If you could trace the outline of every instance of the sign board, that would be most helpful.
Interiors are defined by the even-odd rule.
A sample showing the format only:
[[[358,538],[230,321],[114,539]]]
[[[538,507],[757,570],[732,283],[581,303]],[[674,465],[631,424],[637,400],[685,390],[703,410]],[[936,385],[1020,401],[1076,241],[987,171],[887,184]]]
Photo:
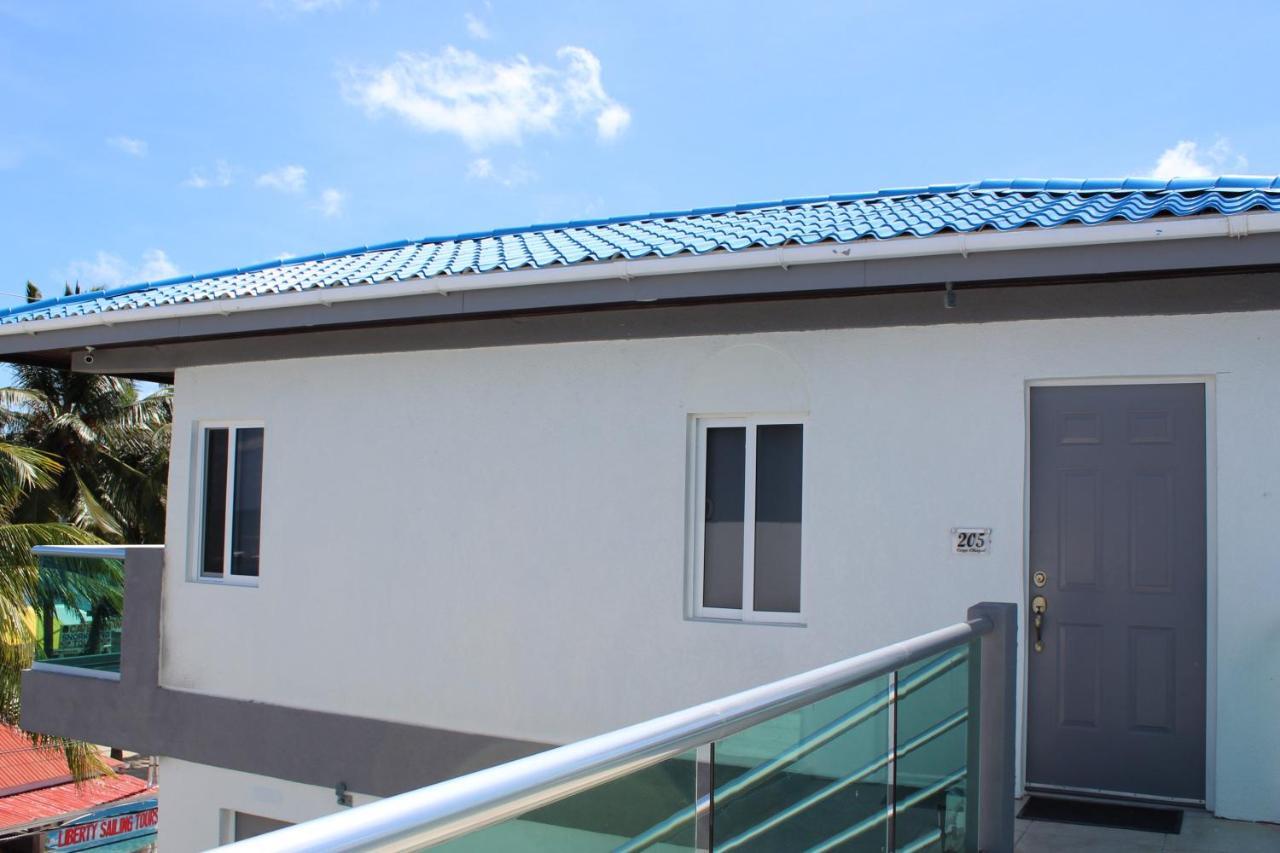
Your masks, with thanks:
[[[55,830],[45,833],[45,851],[87,851],[101,846],[131,839],[139,839],[156,834],[158,817],[158,803],[155,797],[97,810]]]
[[[951,528],[953,549],[954,553],[984,553],[989,551],[991,536],[991,528],[958,528]]]

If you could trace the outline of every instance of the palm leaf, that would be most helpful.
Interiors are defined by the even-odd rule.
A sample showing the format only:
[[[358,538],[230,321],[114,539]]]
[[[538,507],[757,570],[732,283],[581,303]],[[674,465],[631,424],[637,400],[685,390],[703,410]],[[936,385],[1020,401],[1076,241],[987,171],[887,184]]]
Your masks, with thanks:
[[[48,396],[41,391],[33,388],[17,387],[12,386],[0,388],[0,407],[7,411],[21,410],[40,407],[48,404]]]
[[[47,488],[53,484],[53,476],[63,471],[62,466],[54,456],[34,448],[8,442],[0,441],[0,482],[11,477],[15,487],[25,490]]]
[[[117,519],[102,505],[94,494],[78,475],[75,480],[79,495],[79,516],[76,520],[84,526],[95,527],[114,537],[119,537],[122,533],[121,527]]]

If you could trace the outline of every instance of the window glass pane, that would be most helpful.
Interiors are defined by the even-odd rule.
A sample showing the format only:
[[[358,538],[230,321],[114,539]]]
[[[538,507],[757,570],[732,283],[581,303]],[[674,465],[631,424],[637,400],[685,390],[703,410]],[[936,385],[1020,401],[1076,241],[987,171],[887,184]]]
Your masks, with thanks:
[[[206,429],[205,436],[203,531],[201,573],[208,575],[222,575],[224,571],[223,556],[225,529],[226,487],[228,448],[228,429]]]
[[[800,561],[803,427],[799,425],[760,425],[757,432],[756,465],[756,488],[754,609],[760,611],[798,613],[800,609]]]
[[[745,492],[745,443],[746,431],[744,426],[706,429],[705,515],[703,569],[703,607],[738,609],[742,608],[742,581]]]
[[[257,576],[259,572],[259,554],[263,434],[263,428],[241,428],[236,431],[231,574],[245,576]]]

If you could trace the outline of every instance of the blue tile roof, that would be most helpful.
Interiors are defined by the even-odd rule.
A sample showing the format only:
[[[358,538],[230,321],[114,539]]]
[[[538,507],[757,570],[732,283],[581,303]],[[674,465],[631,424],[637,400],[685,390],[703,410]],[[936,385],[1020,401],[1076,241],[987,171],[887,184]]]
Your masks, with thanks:
[[[1117,220],[1140,221],[1157,216],[1192,216],[1203,213],[1234,214],[1253,210],[1280,211],[1280,177],[1226,176],[1213,178],[1000,180],[886,189],[878,191],[556,223],[392,242],[50,299],[0,310],[0,325],[137,308],[470,273],[537,268],[600,261],[741,250],[754,247],[927,236],[947,231],[1010,230],[1031,226],[1050,228],[1072,223],[1091,225]]]

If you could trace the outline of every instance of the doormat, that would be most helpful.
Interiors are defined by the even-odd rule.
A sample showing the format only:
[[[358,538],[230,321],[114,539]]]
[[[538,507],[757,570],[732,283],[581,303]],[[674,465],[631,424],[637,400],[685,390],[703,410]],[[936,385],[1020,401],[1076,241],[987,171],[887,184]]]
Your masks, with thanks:
[[[1122,804],[1060,799],[1030,795],[1017,816],[1022,819],[1077,824],[1169,834],[1180,834],[1183,816],[1183,810]]]

